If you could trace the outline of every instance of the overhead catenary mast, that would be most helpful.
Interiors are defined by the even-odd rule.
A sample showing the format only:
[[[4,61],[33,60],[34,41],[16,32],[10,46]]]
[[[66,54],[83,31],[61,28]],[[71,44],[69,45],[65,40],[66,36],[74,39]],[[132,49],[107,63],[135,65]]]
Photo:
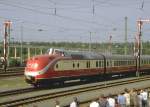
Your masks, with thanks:
[[[138,40],[138,46],[137,59],[137,70],[136,75],[139,76],[140,70],[140,64],[141,60],[140,62],[141,58],[140,60],[141,54],[141,41],[142,31],[142,27],[143,23],[150,23],[150,19],[141,19],[137,20],[137,27],[138,31],[137,35],[138,39],[137,42]]]
[[[3,42],[4,46],[3,44],[4,48],[3,52],[4,54],[4,62],[3,60],[4,68],[5,73],[7,68],[8,63],[9,51],[9,46],[10,32],[10,27],[11,21],[5,21],[4,26],[4,38]]]
[[[127,21],[128,17],[125,17],[125,43],[124,50],[124,54],[127,55],[127,42],[128,44],[127,37]]]

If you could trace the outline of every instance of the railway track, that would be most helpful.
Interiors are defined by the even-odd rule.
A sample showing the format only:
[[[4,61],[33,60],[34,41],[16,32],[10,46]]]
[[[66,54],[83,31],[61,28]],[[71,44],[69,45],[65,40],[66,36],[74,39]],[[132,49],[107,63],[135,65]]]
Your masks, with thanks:
[[[88,86],[80,88],[78,88],[67,90],[55,92],[45,94],[33,96],[31,97],[26,97],[18,99],[15,99],[10,101],[0,102],[0,106],[5,106],[9,107],[21,105],[27,104],[31,103],[45,100],[52,99],[65,96],[73,96],[75,94],[79,94],[84,92],[88,92],[100,89],[105,89],[110,87],[123,85],[126,84],[134,83],[144,81],[150,80],[150,76],[144,76],[146,77],[141,77],[128,80],[121,80],[116,82],[112,82],[106,83],[108,84],[103,83],[99,85],[92,86]]]
[[[40,88],[36,89],[36,88],[31,87],[29,88],[17,89],[13,90],[5,91],[0,92],[0,97],[4,97],[8,96],[13,95],[21,94],[29,92],[41,90]]]
[[[15,67],[13,68],[8,68],[6,73],[5,71],[4,73],[3,69],[0,69],[1,73],[0,71],[0,77],[8,77],[12,76],[23,75],[24,74],[23,70],[24,72],[24,67]]]

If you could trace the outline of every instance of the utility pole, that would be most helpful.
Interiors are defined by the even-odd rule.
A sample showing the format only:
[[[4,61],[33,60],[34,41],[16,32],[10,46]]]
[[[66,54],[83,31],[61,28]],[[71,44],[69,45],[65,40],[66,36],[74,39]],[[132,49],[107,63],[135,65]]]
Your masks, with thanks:
[[[90,37],[89,48],[89,52],[91,52],[91,38],[92,32],[90,32]]]
[[[10,33],[10,27],[11,21],[5,21],[4,26],[4,39],[3,44],[4,42],[4,51],[3,49],[4,55],[4,71],[6,72],[7,67],[9,64],[8,65],[9,61],[9,47]]]
[[[21,45],[20,58],[21,66],[23,62],[23,21],[21,24],[21,30],[20,28],[21,32]]]
[[[56,3],[54,3],[55,5],[54,11],[54,15],[58,14],[57,13]]]
[[[144,22],[148,22],[147,23],[149,22],[150,24],[150,20],[149,19],[145,20],[139,19],[138,21],[137,19],[137,23],[138,35],[138,48],[137,61],[137,68],[136,75],[139,76],[140,76],[140,72],[141,60],[141,42],[142,30],[142,26]]]
[[[92,12],[92,13],[94,17],[95,11],[95,1],[93,0]]]
[[[127,41],[128,43],[127,38],[127,23],[128,17],[125,17],[125,43],[124,50],[124,54],[127,55]]]
[[[109,40],[108,49],[110,54],[112,54],[112,50],[111,52],[112,48],[111,50],[112,46],[112,35],[109,36]]]

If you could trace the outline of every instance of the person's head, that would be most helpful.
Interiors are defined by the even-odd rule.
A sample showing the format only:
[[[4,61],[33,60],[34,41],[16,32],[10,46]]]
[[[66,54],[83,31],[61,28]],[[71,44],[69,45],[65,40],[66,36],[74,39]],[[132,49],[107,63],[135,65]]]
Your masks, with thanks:
[[[111,98],[113,97],[111,93],[109,93],[108,97]]]
[[[142,88],[141,90],[141,94],[143,92]]]
[[[73,97],[73,99],[76,103],[77,101],[77,97]]]
[[[129,91],[126,87],[124,90],[127,94]]]
[[[123,92],[119,93],[122,95],[125,93]]]
[[[100,97],[103,98],[104,98],[104,94],[101,94]]]
[[[137,92],[137,95],[140,95],[141,91],[139,89]]]

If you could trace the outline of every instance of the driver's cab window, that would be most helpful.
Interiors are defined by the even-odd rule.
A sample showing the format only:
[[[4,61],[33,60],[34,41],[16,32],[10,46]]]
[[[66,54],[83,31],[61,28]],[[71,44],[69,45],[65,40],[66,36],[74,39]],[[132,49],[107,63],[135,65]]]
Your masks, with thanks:
[[[50,55],[55,55],[64,56],[64,52],[62,50],[50,48],[51,49],[48,49],[46,53]]]

